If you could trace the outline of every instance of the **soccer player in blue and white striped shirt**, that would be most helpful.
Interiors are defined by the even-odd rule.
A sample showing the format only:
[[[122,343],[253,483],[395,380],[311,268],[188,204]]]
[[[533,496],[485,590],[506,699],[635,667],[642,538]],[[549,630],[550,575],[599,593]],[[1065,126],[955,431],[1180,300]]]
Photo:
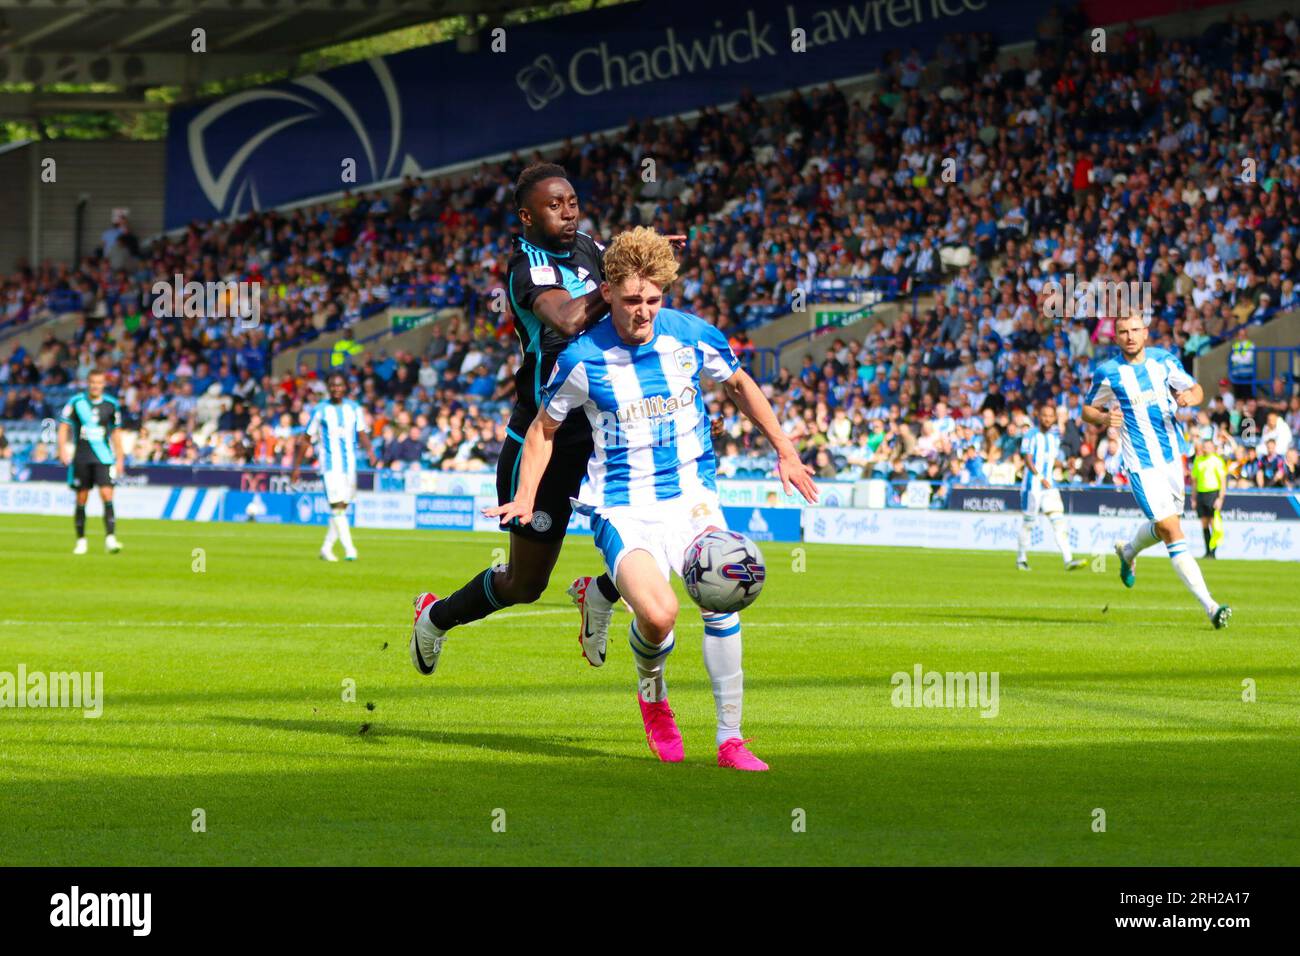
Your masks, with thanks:
[[[1092,385],[1082,411],[1084,421],[1095,426],[1120,430],[1124,463],[1135,499],[1148,519],[1130,542],[1115,542],[1122,583],[1131,589],[1135,581],[1135,561],[1138,553],[1159,541],[1165,542],[1175,572],[1201,604],[1216,630],[1227,625],[1232,608],[1213,601],[1200,570],[1188,549],[1181,525],[1185,489],[1184,457],[1189,447],[1176,419],[1177,408],[1197,406],[1203,399],[1203,389],[1183,368],[1180,362],[1166,350],[1146,347],[1148,330],[1142,315],[1129,315],[1116,318],[1115,336],[1122,357],[1108,359],[1095,368]]]
[[[1050,401],[1042,404],[1039,410],[1039,425],[1028,432],[1021,442],[1021,453],[1025,462],[1025,470],[1021,488],[1021,507],[1023,518],[1018,540],[1017,566],[1018,570],[1029,570],[1027,552],[1034,522],[1040,513],[1047,516],[1052,526],[1055,539],[1062,554],[1066,570],[1076,570],[1087,565],[1083,559],[1074,559],[1068,540],[1069,530],[1060,493],[1056,488],[1053,470],[1061,454],[1061,436],[1056,424],[1056,408]]]
[[[515,499],[484,513],[528,522],[541,478],[551,457],[555,432],[571,411],[582,409],[593,432],[594,451],[574,507],[591,515],[595,541],[618,588],[634,612],[629,637],[639,677],[638,701],[651,750],[665,763],[682,760],[682,739],[667,701],[663,666],[673,646],[678,604],[670,583],[670,571],[681,575],[687,549],[699,533],[726,526],[716,491],[716,464],[700,375],[721,384],[723,391],[772,444],[787,493],[794,487],[811,503],[817,498],[815,485],[759,387],[741,367],[722,333],[696,316],[662,307],[663,292],[676,277],[677,265],[667,239],[644,227],[619,235],[606,249],[604,294],[612,315],[569,344],[557,359],[536,417],[526,433]],[[716,699],[718,765],[757,772],[769,768],[746,748],[740,729],[743,689],[740,622],[738,614],[704,612],[704,661]]]
[[[363,446],[368,456],[373,452],[365,412],[358,403],[347,398],[347,379],[342,372],[333,372],[327,378],[328,400],[320,402],[313,408],[308,426],[295,451],[292,479],[297,480],[299,467],[309,444],[314,444],[317,463],[331,510],[328,528],[320,553],[321,559],[333,562],[338,560],[333,551],[336,540],[343,544],[345,560],[356,561],[357,553],[352,541],[348,524],[347,509],[355,497],[357,485],[358,443]]]

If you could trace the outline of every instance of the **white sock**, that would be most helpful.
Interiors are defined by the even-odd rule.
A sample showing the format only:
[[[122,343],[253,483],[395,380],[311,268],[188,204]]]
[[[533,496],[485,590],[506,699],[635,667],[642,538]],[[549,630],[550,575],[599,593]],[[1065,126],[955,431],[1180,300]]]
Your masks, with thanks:
[[[1185,538],[1169,544],[1170,558],[1174,569],[1186,587],[1201,604],[1207,616],[1212,616],[1219,606],[1210,595],[1199,566],[1191,554],[1187,552]]]
[[[671,631],[663,643],[655,645],[643,638],[634,619],[629,626],[629,643],[632,649],[638,675],[638,691],[643,700],[650,703],[665,700],[667,695],[666,684],[664,677],[664,664],[675,643],[675,633]]]
[[[1132,562],[1141,551],[1154,545],[1159,539],[1155,532],[1154,522],[1145,522],[1137,530],[1132,540],[1123,546],[1125,560]]]
[[[342,543],[346,553],[351,553],[354,549],[347,517],[346,512],[336,513],[331,518],[331,522],[337,530],[337,534],[339,539]]]
[[[716,741],[719,745],[728,739],[741,737],[741,723],[743,704],[742,640],[739,615],[702,612],[705,626],[703,652],[705,667],[711,681],[717,718],[717,730]]]
[[[1019,563],[1027,560],[1027,549],[1030,542],[1033,519],[1028,516],[1024,516],[1018,534],[1018,544],[1017,559]]]
[[[332,552],[335,543],[338,537],[333,517],[332,516],[327,526],[327,530],[324,543],[322,547],[322,552]]]
[[[1057,513],[1049,517],[1058,546],[1063,556],[1064,561],[1067,565],[1074,559],[1068,542],[1068,525],[1063,514]]]

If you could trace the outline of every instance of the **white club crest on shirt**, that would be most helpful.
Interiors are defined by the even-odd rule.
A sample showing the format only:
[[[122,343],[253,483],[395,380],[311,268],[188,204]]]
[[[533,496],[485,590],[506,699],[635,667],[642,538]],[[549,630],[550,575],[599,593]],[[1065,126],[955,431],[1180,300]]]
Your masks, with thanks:
[[[554,285],[559,284],[559,278],[556,270],[553,266],[547,265],[542,266],[534,266],[530,268],[530,278],[535,285]]]
[[[678,370],[684,374],[693,374],[696,369],[696,358],[694,349],[687,347],[678,349],[674,353],[674,359]]]

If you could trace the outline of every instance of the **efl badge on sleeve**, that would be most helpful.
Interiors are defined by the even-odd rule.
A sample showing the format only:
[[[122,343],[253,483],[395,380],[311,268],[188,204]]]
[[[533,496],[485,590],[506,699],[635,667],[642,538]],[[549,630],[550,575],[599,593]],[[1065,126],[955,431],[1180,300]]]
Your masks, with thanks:
[[[530,276],[533,283],[538,286],[551,285],[559,285],[559,279],[556,269],[552,266],[534,266],[530,268]]]

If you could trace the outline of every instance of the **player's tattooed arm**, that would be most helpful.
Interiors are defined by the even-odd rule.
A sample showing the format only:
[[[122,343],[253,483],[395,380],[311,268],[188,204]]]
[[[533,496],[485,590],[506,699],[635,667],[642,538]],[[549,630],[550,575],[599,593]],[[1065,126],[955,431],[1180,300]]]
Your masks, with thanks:
[[[721,386],[738,408],[760,431],[772,446],[778,455],[777,469],[786,494],[792,494],[792,486],[810,503],[816,503],[819,494],[811,477],[813,469],[803,463],[793,444],[781,428],[770,403],[749,374],[742,369],[738,369]]]
[[[537,297],[534,303],[533,310],[537,317],[560,334],[571,338],[594,325],[608,312],[608,306],[598,289],[576,298],[559,289],[550,289]]]
[[[517,518],[522,525],[530,523],[539,484],[552,456],[554,435],[562,423],[549,415],[544,408],[539,411],[525,434],[514,501],[483,510],[485,517],[499,517],[501,524],[505,525]]]

